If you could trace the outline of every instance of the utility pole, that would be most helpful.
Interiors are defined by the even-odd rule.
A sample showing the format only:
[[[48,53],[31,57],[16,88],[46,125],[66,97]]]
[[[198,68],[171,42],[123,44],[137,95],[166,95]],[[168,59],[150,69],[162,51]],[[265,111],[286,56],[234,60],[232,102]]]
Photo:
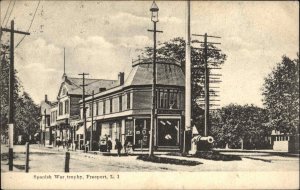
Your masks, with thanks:
[[[156,131],[156,104],[157,106],[156,101],[156,33],[158,32],[162,33],[164,31],[159,31],[156,29],[156,25],[158,21],[158,12],[159,10],[154,0],[153,3],[150,9],[151,13],[152,11],[152,15],[151,19],[154,25],[154,26],[153,30],[148,30],[149,32],[153,32],[153,45],[154,43],[153,52],[153,73],[152,96],[152,101],[151,118],[150,133],[149,152],[149,156],[152,156],[154,151],[154,131]]]
[[[205,137],[208,136],[208,132],[207,132],[209,125],[209,71],[207,61],[207,43],[207,33],[205,33],[204,38],[204,55],[205,69],[204,73],[205,71],[205,122],[204,135]]]
[[[1,33],[2,31],[6,32],[10,32],[10,60],[9,79],[9,111],[8,118],[9,138],[9,155],[8,153],[9,161],[9,171],[13,171],[13,147],[14,127],[14,122],[15,124],[14,117],[14,101],[13,97],[14,91],[14,83],[15,85],[14,77],[14,33],[28,35],[30,35],[30,33],[16,30],[14,30],[14,20],[12,20],[11,23],[11,27],[10,29],[1,27]]]
[[[187,143],[190,139],[190,135],[188,133],[192,132],[191,131],[191,43],[190,32],[191,34],[190,23],[190,0],[187,1],[187,2],[186,25],[186,41],[185,64],[185,126],[183,142],[183,150],[182,150],[184,154],[188,152],[187,147]]]
[[[210,91],[210,83],[212,82],[214,83],[221,82],[215,79],[220,79],[216,77],[214,79],[213,77],[214,81],[210,81],[210,70],[213,69],[221,69],[219,68],[213,68],[208,66],[208,50],[213,51],[220,51],[216,49],[210,49],[208,48],[208,44],[220,44],[222,43],[208,42],[207,38],[209,37],[214,38],[220,38],[222,37],[214,36],[208,36],[206,32],[204,35],[193,34],[193,36],[200,36],[204,37],[204,42],[200,42],[200,43],[204,43],[204,48],[194,48],[196,49],[200,49],[204,51],[204,84],[205,88],[204,97],[205,113],[204,116],[205,118],[204,135],[206,138],[208,135],[208,131],[210,127],[209,117],[210,107],[211,106],[215,106],[215,104],[211,104],[210,101],[219,101],[217,100],[210,100],[210,93],[213,92],[217,92],[215,91]],[[217,95],[212,95],[215,96]]]
[[[83,74],[78,74],[82,76],[83,83],[79,86],[82,86],[83,91],[82,92],[83,109],[83,117],[84,123],[83,121],[84,127],[84,152],[88,152],[86,150],[86,142],[87,138],[86,137],[87,133],[86,124],[86,113],[85,98],[85,86],[88,86],[85,83],[85,76],[90,75],[87,73],[81,73]]]
[[[91,124],[90,139],[90,151],[92,151],[92,147],[94,146],[92,146],[93,136],[93,130],[94,124],[93,126],[94,122],[94,89],[92,92],[92,104],[90,110],[91,108]]]

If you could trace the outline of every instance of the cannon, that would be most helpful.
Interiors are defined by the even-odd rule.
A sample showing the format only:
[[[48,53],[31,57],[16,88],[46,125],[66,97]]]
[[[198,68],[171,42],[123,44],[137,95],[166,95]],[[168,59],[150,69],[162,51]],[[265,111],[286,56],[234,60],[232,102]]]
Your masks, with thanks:
[[[214,138],[210,136],[205,137],[200,135],[198,135],[192,138],[192,140],[191,151],[188,153],[193,154],[194,154],[198,151],[207,151],[211,150],[214,140]]]

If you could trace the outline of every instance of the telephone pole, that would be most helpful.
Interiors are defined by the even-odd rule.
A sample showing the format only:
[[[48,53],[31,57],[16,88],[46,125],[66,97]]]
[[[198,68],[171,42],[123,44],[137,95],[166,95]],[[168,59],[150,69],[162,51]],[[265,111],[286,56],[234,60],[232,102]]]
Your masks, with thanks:
[[[82,92],[83,109],[83,117],[84,123],[83,121],[84,127],[84,152],[88,152],[86,150],[86,143],[87,137],[86,139],[87,134],[86,123],[86,113],[85,98],[85,86],[88,86],[85,83],[85,76],[90,75],[87,73],[80,73],[82,74],[78,74],[82,76],[83,83],[79,86],[82,86],[83,91]]]
[[[92,151],[92,147],[94,146],[92,146],[93,136],[93,129],[94,125],[93,127],[94,119],[94,89],[92,92],[92,104],[90,110],[91,108],[91,124],[90,139],[90,151]]]
[[[12,20],[11,23],[11,27],[10,29],[1,27],[1,32],[2,34],[2,31],[6,32],[10,32],[10,60],[9,79],[9,111],[8,116],[9,144],[9,155],[8,153],[9,161],[9,171],[13,171],[13,147],[14,127],[14,122],[15,124],[14,117],[14,100],[13,96],[14,92],[14,83],[15,85],[14,76],[14,33],[26,35],[30,35],[30,33],[16,30],[14,30],[14,20]]]
[[[196,49],[200,49],[204,51],[204,87],[205,85],[204,100],[205,112],[204,117],[205,117],[204,136],[206,137],[208,136],[208,132],[210,124],[209,120],[209,116],[210,106],[215,106],[215,104],[212,104],[210,103],[210,93],[216,91],[210,91],[210,84],[211,82],[213,83],[222,82],[218,80],[215,80],[220,78],[215,77],[213,81],[210,81],[210,70],[213,69],[221,69],[216,67],[214,68],[208,66],[208,50],[211,51],[220,51],[216,49],[210,49],[208,48],[208,44],[220,44],[222,43],[208,42],[207,38],[209,37],[212,38],[220,38],[222,37],[214,36],[210,36],[206,33],[203,35],[193,34],[193,36],[200,36],[204,37],[204,42],[200,42],[200,43],[204,43],[204,48],[194,48]],[[217,100],[211,100],[212,101],[219,101]]]

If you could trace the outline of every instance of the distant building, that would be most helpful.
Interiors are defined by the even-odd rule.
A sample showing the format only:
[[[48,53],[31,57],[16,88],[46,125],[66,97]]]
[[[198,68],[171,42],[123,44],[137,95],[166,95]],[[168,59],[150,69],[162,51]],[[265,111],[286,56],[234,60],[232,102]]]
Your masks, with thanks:
[[[40,138],[37,139],[39,139],[41,144],[48,145],[49,145],[52,143],[51,134],[52,133],[50,125],[50,110],[53,104],[53,102],[49,101],[47,95],[45,95],[45,99],[41,102],[41,108],[40,112],[41,116],[40,127]]]
[[[294,135],[294,134],[283,133],[279,132],[281,131],[273,130],[271,134],[271,141],[273,146],[273,150],[277,151],[290,152],[299,153],[299,134]]]

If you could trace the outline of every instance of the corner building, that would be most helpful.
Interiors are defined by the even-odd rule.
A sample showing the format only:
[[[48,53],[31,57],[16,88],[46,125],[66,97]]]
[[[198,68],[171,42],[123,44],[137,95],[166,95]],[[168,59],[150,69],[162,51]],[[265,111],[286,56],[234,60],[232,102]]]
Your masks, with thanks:
[[[105,90],[101,89],[97,92],[95,92],[94,99],[90,96],[86,98],[87,115],[87,140],[89,140],[92,131],[93,144],[97,144],[101,137],[110,136],[114,147],[115,139],[119,139],[123,145],[125,140],[130,141],[133,145],[135,150],[144,149],[149,148],[149,135],[151,120],[153,71],[152,63],[152,59],[146,59],[133,62],[131,71],[125,81],[123,72],[119,74],[119,85]],[[157,106],[156,119],[156,123],[154,131],[154,148],[159,151],[180,150],[183,144],[184,118],[184,84],[185,78],[180,63],[175,60],[158,58],[156,63],[157,71],[156,100]],[[80,99],[81,115],[81,119],[83,118],[82,101]],[[78,127],[78,133],[84,129],[82,125]],[[93,125],[91,124],[93,116]]]

